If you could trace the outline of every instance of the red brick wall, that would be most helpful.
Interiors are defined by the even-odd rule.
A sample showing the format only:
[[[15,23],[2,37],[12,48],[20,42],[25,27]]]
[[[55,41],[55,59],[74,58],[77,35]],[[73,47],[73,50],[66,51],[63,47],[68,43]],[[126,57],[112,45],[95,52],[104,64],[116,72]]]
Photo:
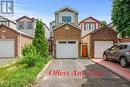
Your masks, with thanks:
[[[118,39],[118,42],[122,43],[125,42],[130,42],[130,38],[120,38],[122,39]]]

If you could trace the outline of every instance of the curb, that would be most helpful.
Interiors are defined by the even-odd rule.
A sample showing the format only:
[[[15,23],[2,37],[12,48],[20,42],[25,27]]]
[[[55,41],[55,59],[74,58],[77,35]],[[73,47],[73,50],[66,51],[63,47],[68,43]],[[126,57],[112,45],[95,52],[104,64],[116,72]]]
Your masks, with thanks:
[[[118,73],[113,71],[112,69],[108,68],[105,66],[103,66],[103,65],[96,62],[91,59],[90,58],[91,61],[103,67],[108,70],[117,75],[123,79],[129,81],[130,83],[130,79]]]
[[[45,66],[37,76],[36,81],[37,81],[41,78],[43,74],[49,66],[49,64],[50,66],[53,61],[53,59],[51,59]]]

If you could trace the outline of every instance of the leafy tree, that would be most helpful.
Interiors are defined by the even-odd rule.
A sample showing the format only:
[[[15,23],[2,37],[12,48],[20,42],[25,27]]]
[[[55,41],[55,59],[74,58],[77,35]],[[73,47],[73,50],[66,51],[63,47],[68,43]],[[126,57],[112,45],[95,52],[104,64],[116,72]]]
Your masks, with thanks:
[[[104,28],[108,25],[106,21],[101,21],[100,24],[100,28]]]
[[[114,26],[115,28],[116,26],[116,30],[120,33],[119,34],[122,38],[130,36],[130,0],[113,0],[112,4],[113,2],[112,16],[112,22]]]
[[[45,36],[45,32],[44,25],[42,21],[43,20],[38,20],[40,19],[36,20],[36,27],[35,32],[35,36],[33,40],[33,44],[36,48],[37,52],[43,57],[47,57],[49,53],[48,52],[47,40],[46,40]]]

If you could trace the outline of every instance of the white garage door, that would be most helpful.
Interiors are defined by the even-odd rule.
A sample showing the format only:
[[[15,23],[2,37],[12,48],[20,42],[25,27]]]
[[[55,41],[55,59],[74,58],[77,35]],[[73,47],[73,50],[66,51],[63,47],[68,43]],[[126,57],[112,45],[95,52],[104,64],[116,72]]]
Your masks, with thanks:
[[[103,52],[112,46],[113,46],[113,41],[95,41],[94,44],[95,49],[94,50],[94,57],[97,58],[103,58]]]
[[[0,40],[0,58],[5,57],[14,57],[14,40]]]
[[[56,46],[56,58],[78,58],[78,41],[57,41]]]

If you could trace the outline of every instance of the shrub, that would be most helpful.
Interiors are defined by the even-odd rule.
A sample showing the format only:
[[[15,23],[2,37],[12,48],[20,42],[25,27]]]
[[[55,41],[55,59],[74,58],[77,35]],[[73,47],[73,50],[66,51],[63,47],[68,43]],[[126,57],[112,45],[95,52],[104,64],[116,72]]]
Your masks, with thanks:
[[[36,49],[31,43],[30,45],[26,45],[23,49],[22,51],[23,57],[21,61],[21,63],[27,67],[34,67],[39,58],[40,58],[38,54],[37,53]]]
[[[25,46],[22,50],[22,55],[24,56],[31,55],[29,54],[33,55],[37,55],[36,47],[31,44],[27,45],[25,45]]]

